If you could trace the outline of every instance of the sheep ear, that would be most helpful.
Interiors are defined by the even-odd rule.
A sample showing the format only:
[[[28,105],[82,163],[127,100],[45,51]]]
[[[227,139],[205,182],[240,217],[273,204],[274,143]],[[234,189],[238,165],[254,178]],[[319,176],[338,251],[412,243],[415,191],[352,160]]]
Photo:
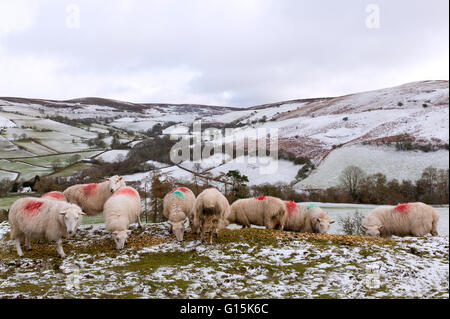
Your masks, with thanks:
[[[67,214],[66,213],[66,211],[62,211],[58,214],[63,215]]]
[[[330,225],[331,224],[336,222],[333,220],[329,220]]]
[[[384,228],[384,225],[382,225],[377,228],[380,230]]]
[[[121,175],[119,178],[120,181],[124,179],[123,178]]]
[[[366,231],[367,230],[369,229],[365,226],[363,224],[362,226],[361,224],[361,228]]]

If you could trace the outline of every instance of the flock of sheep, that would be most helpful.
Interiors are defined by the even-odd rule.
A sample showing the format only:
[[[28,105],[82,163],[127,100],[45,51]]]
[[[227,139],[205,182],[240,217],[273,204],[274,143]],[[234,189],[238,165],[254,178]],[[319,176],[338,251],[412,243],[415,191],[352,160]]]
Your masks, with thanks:
[[[142,228],[140,216],[142,210],[140,196],[136,190],[126,185],[121,176],[113,176],[102,183],[74,185],[62,192],[50,192],[40,198],[30,197],[19,199],[11,206],[9,214],[10,236],[15,242],[18,255],[23,256],[21,242],[25,243],[27,249],[31,249],[30,240],[44,238],[56,242],[59,255],[65,257],[62,245],[62,238],[73,236],[81,223],[83,215],[104,214],[106,229],[110,232],[118,250],[123,248],[130,232],[129,225],[137,221]],[[301,232],[326,233],[333,222],[327,213],[314,204],[304,205],[269,196],[263,196],[237,200],[231,206],[225,196],[215,188],[206,189],[196,197],[189,188],[179,187],[166,194],[163,201],[163,214],[169,220],[170,229],[179,241],[183,240],[187,219],[194,234],[211,244],[218,231],[232,223],[248,227],[253,224],[273,229]],[[408,203],[390,207],[378,207],[365,217],[362,226],[367,235],[374,236],[406,235],[421,236],[430,233],[436,237],[439,215],[432,207],[422,203]]]

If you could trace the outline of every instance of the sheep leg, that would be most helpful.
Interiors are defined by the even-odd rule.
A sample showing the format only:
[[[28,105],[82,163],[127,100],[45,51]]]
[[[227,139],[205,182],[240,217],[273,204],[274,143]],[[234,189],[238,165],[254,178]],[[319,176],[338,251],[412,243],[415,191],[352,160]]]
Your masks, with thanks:
[[[432,236],[438,236],[437,227],[438,220],[437,219],[433,219],[432,223],[432,227],[431,232],[430,232]]]
[[[139,215],[137,219],[138,225],[139,228],[143,228],[143,226],[140,215]]]
[[[62,239],[58,239],[56,243],[57,244],[57,248],[56,249],[58,253],[61,257],[61,258],[65,258],[66,256],[63,250],[62,243]]]
[[[16,238],[15,240],[15,244],[17,252],[19,256],[19,257],[23,257],[24,256],[23,252],[21,248],[21,242],[20,238]]]
[[[30,237],[25,237],[25,242],[27,250],[30,251],[32,250],[31,244],[31,240]]]
[[[213,241],[213,232],[209,232],[209,244],[211,245]]]

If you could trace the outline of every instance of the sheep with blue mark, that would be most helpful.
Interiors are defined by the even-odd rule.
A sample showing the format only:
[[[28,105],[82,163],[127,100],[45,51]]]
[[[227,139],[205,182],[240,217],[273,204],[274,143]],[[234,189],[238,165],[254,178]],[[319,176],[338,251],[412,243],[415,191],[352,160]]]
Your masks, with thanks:
[[[324,234],[328,231],[330,225],[336,221],[331,220],[326,212],[321,209],[320,207],[313,203],[306,205],[301,204],[297,204],[294,202],[285,201],[286,206],[287,214],[284,230],[290,231],[301,232],[317,233]]]
[[[174,233],[178,241],[182,241],[184,237],[185,227],[185,223],[186,219],[190,216],[196,200],[194,193],[189,189],[185,187],[178,187],[170,192],[164,197],[163,204],[163,215],[168,219],[170,226],[170,231]]]

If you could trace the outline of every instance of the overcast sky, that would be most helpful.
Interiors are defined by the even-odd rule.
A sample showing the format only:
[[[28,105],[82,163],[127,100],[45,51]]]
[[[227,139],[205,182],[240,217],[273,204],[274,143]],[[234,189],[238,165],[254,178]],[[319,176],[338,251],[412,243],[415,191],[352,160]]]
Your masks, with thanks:
[[[12,96],[60,99],[94,96],[137,102],[194,103],[237,106],[246,106],[299,98],[339,95],[393,86],[413,81],[449,78],[449,0],[379,0],[316,1],[284,0],[104,0],[69,1],[57,0],[0,0],[0,96]]]

